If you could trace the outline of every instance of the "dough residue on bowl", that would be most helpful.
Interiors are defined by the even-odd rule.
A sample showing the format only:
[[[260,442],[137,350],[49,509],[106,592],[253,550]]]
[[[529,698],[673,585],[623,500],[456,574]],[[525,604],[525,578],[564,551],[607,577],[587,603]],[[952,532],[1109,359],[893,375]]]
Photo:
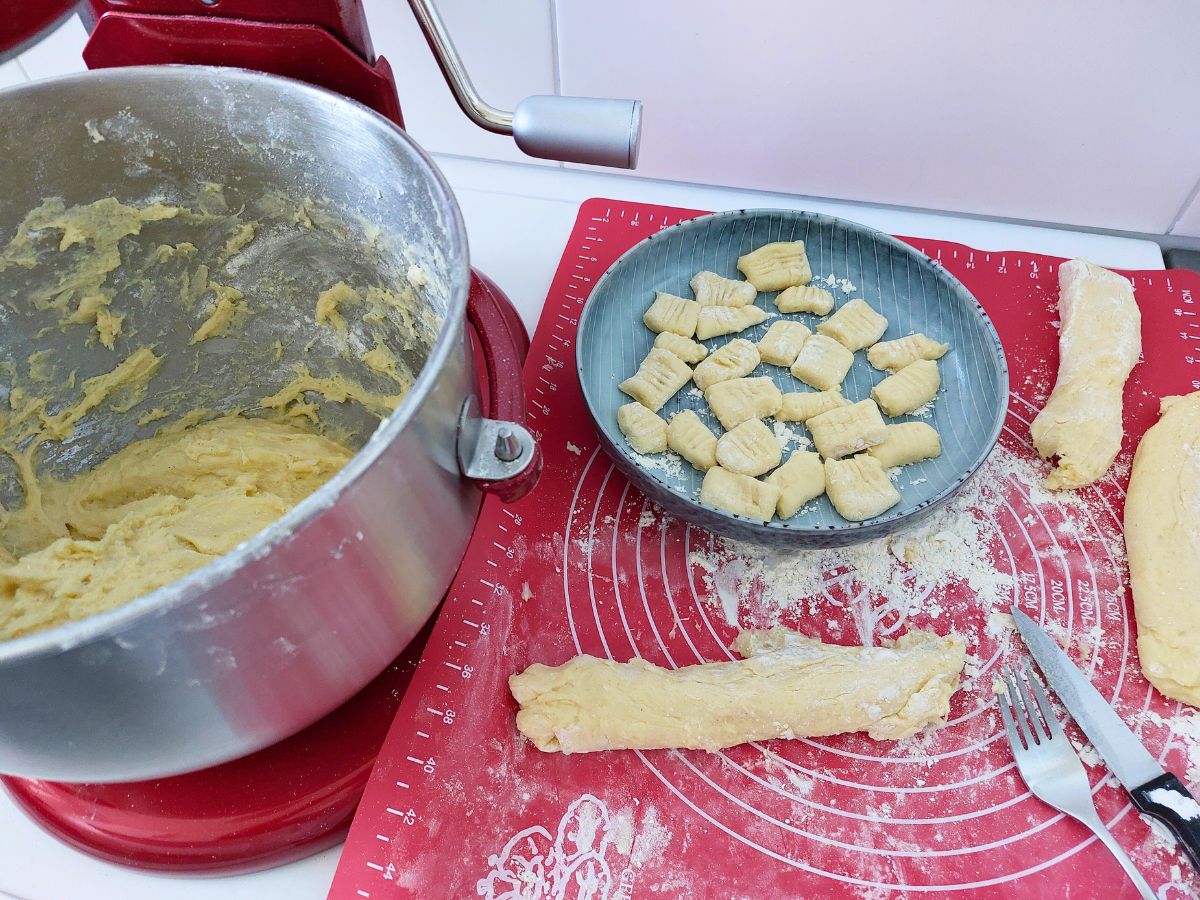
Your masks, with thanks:
[[[349,221],[325,203],[274,192],[232,203],[221,185],[204,184],[191,199],[129,204],[110,197],[74,207],[51,197],[29,212],[0,252],[0,321],[14,324],[0,350],[0,641],[105,612],[165,585],[225,554],[281,517],[343,468],[380,420],[390,415],[407,393],[442,321],[421,298],[431,279],[413,281],[410,263],[387,265],[379,228]]]

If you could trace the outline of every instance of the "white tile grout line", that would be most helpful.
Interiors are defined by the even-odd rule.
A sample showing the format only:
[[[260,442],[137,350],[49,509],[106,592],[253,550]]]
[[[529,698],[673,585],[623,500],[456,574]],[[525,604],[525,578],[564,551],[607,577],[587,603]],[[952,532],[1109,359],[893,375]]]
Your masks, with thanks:
[[[560,51],[558,13],[557,6],[559,0],[547,0],[549,12],[552,59],[553,85],[554,95],[562,96],[561,58]],[[565,169],[566,165],[561,161],[556,161],[556,167]]]
[[[1171,234],[1186,214],[1191,206],[1200,196],[1200,178],[1190,192],[1176,215],[1174,216],[1164,234]]]

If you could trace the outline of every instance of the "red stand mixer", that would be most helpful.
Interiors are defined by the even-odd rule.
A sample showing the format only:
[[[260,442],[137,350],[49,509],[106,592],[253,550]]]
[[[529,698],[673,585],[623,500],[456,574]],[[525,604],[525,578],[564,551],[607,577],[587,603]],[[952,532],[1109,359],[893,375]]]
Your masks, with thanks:
[[[3,782],[20,805],[47,830],[83,851],[123,865],[181,873],[242,873],[284,863],[332,846],[344,838],[377,754],[429,634],[427,625],[393,664],[341,707],[288,738],[230,762],[172,777],[94,784],[4,776]],[[90,69],[175,63],[246,68],[307,82],[354,99],[403,126],[393,71],[386,60],[374,55],[361,0],[91,0],[80,9],[92,31],[83,56]],[[636,166],[642,109],[637,101],[549,96],[527,98],[512,113],[492,108],[476,93],[435,9],[425,0],[409,2],[459,105],[473,122],[492,132],[512,135],[523,152],[539,157],[627,168]],[[487,278],[472,272],[467,313],[487,417],[517,423],[525,418],[520,369],[529,341],[511,302]],[[0,27],[0,59],[18,51],[74,10],[70,1],[13,5]],[[515,498],[531,488],[537,477],[539,457],[518,478],[491,483],[483,476],[473,479],[480,489]]]

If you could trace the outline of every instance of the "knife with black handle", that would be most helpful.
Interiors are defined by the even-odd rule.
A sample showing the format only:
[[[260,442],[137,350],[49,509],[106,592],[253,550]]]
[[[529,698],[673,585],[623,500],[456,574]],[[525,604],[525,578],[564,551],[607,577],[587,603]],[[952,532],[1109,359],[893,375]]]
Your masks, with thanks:
[[[1053,640],[1032,619],[1013,606],[1012,613],[1019,632],[1050,686],[1089,739],[1108,767],[1129,793],[1136,808],[1168,826],[1194,866],[1200,871],[1200,805],[1178,778],[1161,767],[1103,697]]]

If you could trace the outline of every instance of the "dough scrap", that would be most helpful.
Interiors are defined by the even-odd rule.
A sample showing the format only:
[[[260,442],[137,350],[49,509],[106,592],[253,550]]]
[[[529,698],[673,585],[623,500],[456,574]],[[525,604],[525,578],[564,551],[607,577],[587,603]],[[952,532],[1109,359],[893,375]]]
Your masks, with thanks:
[[[833,338],[823,334],[814,334],[806,340],[790,370],[794,376],[819,391],[829,391],[839,388],[854,361],[854,354]]]
[[[767,375],[757,377],[732,379],[715,384],[705,391],[705,399],[725,430],[730,430],[748,419],[774,416],[782,404],[782,392]]]
[[[888,320],[869,306],[863,299],[857,298],[849,301],[832,316],[817,327],[818,332],[836,340],[851,352],[856,351],[877,343],[888,327]]]
[[[1138,654],[1145,677],[1165,696],[1200,708],[1200,599],[1195,590],[1200,581],[1200,391],[1185,396],[1164,398],[1161,403],[1161,419],[1145,433],[1136,452],[1124,509],[1124,529],[1137,626]]]
[[[659,348],[652,348],[639,367],[635,375],[620,383],[619,389],[655,413],[691,379],[693,370],[673,354]]]
[[[753,303],[757,295],[757,291],[754,286],[748,282],[725,278],[711,271],[701,271],[691,278],[690,286],[700,306],[742,307]]]
[[[689,339],[695,334],[700,306],[696,302],[662,292],[656,292],[655,300],[643,316],[643,322],[652,331],[657,333],[670,332]]]
[[[800,322],[781,320],[772,324],[758,344],[759,353],[763,362],[785,367],[790,367],[795,361],[804,343],[811,334],[810,330]]]
[[[705,359],[709,351],[701,344],[688,338],[666,330],[657,334],[653,346],[672,353],[688,364],[694,365]]]
[[[718,465],[727,470],[741,475],[756,476],[761,475],[778,466],[782,458],[782,451],[772,429],[756,418],[751,418],[721,436],[717,442],[716,457]]]
[[[834,304],[834,297],[829,291],[809,285],[790,287],[779,293],[775,299],[776,306],[781,313],[814,313],[821,316],[828,315]]]
[[[703,503],[725,511],[759,521],[769,521],[774,516],[780,491],[778,487],[745,475],[731,472],[719,466],[713,466],[706,472],[698,499]]]
[[[844,518],[851,521],[862,521],[880,515],[900,501],[901,496],[890,480],[879,461],[872,456],[860,454],[846,459],[827,459],[825,463],[826,479],[826,492],[836,511]]]
[[[803,241],[769,243],[739,258],[737,264],[738,268],[758,291],[775,291],[793,286],[809,284],[812,274]]]
[[[901,466],[940,456],[941,450],[940,436],[933,427],[923,422],[904,422],[886,425],[886,437],[883,442],[870,448],[867,452],[878,460],[885,469]]]
[[[898,372],[885,378],[872,389],[872,396],[884,413],[890,416],[896,416],[912,412],[935,398],[941,384],[940,376],[936,362],[929,360],[918,360],[906,366]]]
[[[650,454],[664,452],[667,448],[667,423],[639,402],[625,404],[618,408],[617,415],[618,426],[629,442],[634,451],[640,454]]]
[[[1030,427],[1035,448],[1042,458],[1059,458],[1044,482],[1049,489],[1076,489],[1090,485],[1105,474],[1120,449],[1123,432],[1123,387],[1141,352],[1141,317],[1130,282],[1122,276],[1078,258],[1059,267],[1060,358],[1057,381],[1049,399]]]
[[[753,343],[738,337],[712,353],[696,367],[693,373],[693,381],[702,391],[719,382],[746,376],[760,363],[760,351]]]
[[[949,344],[936,341],[922,333],[914,333],[898,339],[876,343],[867,352],[868,361],[874,368],[894,373],[917,360],[939,360],[949,349]]]
[[[694,411],[689,409],[675,414],[667,427],[667,446],[701,471],[706,471],[717,464],[716,459],[717,438]]]
[[[813,392],[805,391],[790,392],[783,394],[781,407],[775,418],[781,421],[795,421],[804,423],[814,417],[830,410],[850,405],[850,401],[843,396],[838,389]]]
[[[965,642],[957,635],[941,636],[917,629],[879,647],[833,646],[779,627],[768,631],[742,631],[733,647],[744,659],[664,669],[639,658],[623,663],[581,655],[555,668],[536,663],[509,678],[509,689],[519,705],[516,727],[542,751],[570,753],[620,749],[692,749],[713,751],[751,741],[815,737],[865,730],[875,740],[899,740],[944,723],[965,662]]]
[[[695,335],[700,340],[706,340],[715,337],[739,332],[760,323],[770,316],[766,311],[754,305],[739,307],[712,306],[700,307]]]
[[[780,495],[777,502],[776,513],[779,518],[786,519],[795,515],[804,504],[825,492],[825,476],[823,464],[818,453],[802,450],[795,450],[786,462],[766,477],[765,482],[780,488]]]
[[[807,425],[812,435],[814,445],[821,456],[827,459],[838,459],[867,449],[885,441],[887,436],[887,428],[874,401],[867,399],[849,405],[838,407],[809,419]]]

